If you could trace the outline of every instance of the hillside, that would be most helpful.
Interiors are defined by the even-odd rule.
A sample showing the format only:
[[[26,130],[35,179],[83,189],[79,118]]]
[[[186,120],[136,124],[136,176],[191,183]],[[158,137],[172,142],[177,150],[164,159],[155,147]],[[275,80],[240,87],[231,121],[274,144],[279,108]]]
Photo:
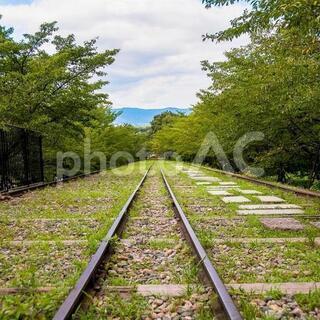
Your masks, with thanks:
[[[191,111],[191,109],[185,108],[187,109],[169,108],[150,109],[134,108],[121,108],[119,109],[114,109],[114,111],[121,112],[121,113],[117,119],[116,118],[115,124],[130,124],[136,126],[145,126],[149,125],[153,118],[155,116],[164,112],[169,111],[176,113],[178,112],[182,112],[188,115]]]

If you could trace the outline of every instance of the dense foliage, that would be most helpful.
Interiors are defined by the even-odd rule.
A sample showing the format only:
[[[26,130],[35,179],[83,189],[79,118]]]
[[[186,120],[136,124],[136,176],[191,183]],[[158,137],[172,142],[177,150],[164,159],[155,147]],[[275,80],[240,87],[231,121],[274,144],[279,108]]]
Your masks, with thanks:
[[[320,2],[305,0],[276,0],[260,1],[249,1],[253,10],[246,10],[242,16],[232,21],[232,26],[226,30],[205,37],[220,41],[233,39],[246,32],[251,36],[250,45],[227,52],[225,61],[212,63],[205,61],[201,64],[212,81],[211,87],[199,93],[199,102],[190,116],[178,119],[155,134],[153,144],[157,152],[174,151],[178,153],[185,159],[190,160],[194,158],[209,132],[213,132],[217,137],[234,169],[241,169],[234,164],[234,149],[240,138],[249,132],[262,132],[265,139],[250,144],[245,151],[245,160],[250,164],[261,165],[269,176],[277,175],[279,181],[286,181],[289,173],[305,179],[308,186],[316,184],[320,173],[320,54]],[[224,1],[206,0],[206,5],[230,5],[237,1]],[[214,165],[220,165],[212,149],[205,160]]]
[[[55,171],[56,151],[73,151],[83,155],[83,141],[87,133],[94,138],[90,145],[92,150],[106,151],[106,157],[110,158],[114,150],[129,151],[134,154],[142,147],[141,142],[143,138],[136,129],[128,126],[114,127],[112,123],[116,116],[110,109],[111,104],[108,99],[108,95],[100,90],[108,83],[100,79],[106,76],[105,68],[113,63],[118,50],[97,51],[95,38],[82,44],[77,43],[74,35],[63,37],[57,34],[58,29],[55,22],[41,25],[40,30],[33,34],[25,34],[19,42],[13,36],[14,30],[0,25],[0,127],[4,128],[12,125],[38,131],[45,137],[45,163]]]

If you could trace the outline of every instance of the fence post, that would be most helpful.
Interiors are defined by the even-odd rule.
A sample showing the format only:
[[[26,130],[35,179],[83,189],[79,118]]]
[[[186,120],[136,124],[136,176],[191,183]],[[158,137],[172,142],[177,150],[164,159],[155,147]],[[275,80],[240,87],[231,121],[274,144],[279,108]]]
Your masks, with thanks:
[[[42,141],[42,137],[40,134],[39,139],[39,149],[40,165],[40,172],[41,182],[44,182],[44,168],[43,153],[43,149],[42,151],[43,145]]]
[[[22,138],[23,144],[22,149],[23,153],[24,171],[24,180],[23,184],[25,185],[29,185],[30,184],[29,173],[29,154],[28,141],[28,134],[26,130],[23,130],[23,140]]]
[[[0,190],[5,190],[5,180],[6,176],[5,163],[5,145],[4,147],[5,142],[4,133],[1,129],[0,131],[0,171],[1,169],[0,176],[1,180],[0,181]]]

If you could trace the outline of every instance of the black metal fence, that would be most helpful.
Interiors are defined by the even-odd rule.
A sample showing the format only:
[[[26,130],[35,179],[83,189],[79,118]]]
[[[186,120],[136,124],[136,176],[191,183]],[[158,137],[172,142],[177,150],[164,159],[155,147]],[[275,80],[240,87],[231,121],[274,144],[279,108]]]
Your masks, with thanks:
[[[19,128],[11,127],[7,130],[0,130],[0,191],[7,191],[7,190],[22,186],[26,186],[44,181],[42,149],[42,139],[40,135],[34,132]]]

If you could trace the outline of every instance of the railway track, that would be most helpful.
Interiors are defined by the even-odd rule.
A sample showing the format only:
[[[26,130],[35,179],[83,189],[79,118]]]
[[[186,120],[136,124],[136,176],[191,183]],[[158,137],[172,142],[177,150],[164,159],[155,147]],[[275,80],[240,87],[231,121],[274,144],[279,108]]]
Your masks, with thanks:
[[[309,197],[320,198],[320,192],[291,187],[286,185],[278,184],[272,182],[260,180],[255,178],[240,174],[225,171],[212,168],[205,166],[195,166],[198,168],[203,168],[209,171],[225,174],[225,175],[238,178],[244,180],[246,180],[259,185],[269,186],[268,187],[282,190],[294,193],[299,196],[305,196]],[[51,186],[55,186],[59,183],[63,183],[68,182],[74,180],[83,178],[98,174],[101,172],[99,171],[95,171],[88,174],[83,174],[72,177],[65,178],[64,180],[59,182],[55,181],[43,183],[36,183],[31,185],[20,187],[15,188],[9,191],[0,191],[0,201],[7,200],[11,197],[16,197],[33,190],[42,189]]]
[[[164,173],[153,167],[147,171],[121,211],[108,233],[75,286],[57,312],[54,319],[61,320],[73,318],[78,319],[97,319],[101,318],[116,319],[224,319],[238,320],[242,318],[227,290],[207,256],[175,196]]]
[[[209,257],[242,313],[244,319],[279,319],[283,320],[302,319],[320,319],[320,276],[318,267],[320,262],[320,222],[319,215],[320,203],[318,197],[294,190],[263,184],[223,172],[215,171],[202,167],[187,165],[170,175],[170,183],[199,239],[204,246]],[[175,165],[166,163],[166,171],[174,170]]]
[[[163,308],[166,312],[179,311],[177,318],[185,311],[184,316],[199,319],[238,319],[240,315],[228,293],[229,291],[245,319],[257,319],[247,314],[252,308],[270,311],[274,307],[285,314],[278,319],[303,319],[307,315],[314,319],[320,316],[320,299],[316,310],[312,305],[300,312],[294,295],[302,292],[304,301],[300,306],[308,306],[310,300],[316,307],[320,290],[311,297],[305,296],[320,287],[320,276],[317,266],[320,262],[320,231],[316,232],[316,225],[320,225],[319,217],[320,205],[318,198],[299,191],[285,189],[258,183],[220,172],[189,166],[174,176],[169,175],[172,162],[160,162],[168,177],[161,173],[154,175],[155,169],[145,175],[129,199],[74,289],[56,315],[57,319],[98,319],[102,311],[102,318],[115,319],[156,319]],[[82,220],[76,220],[78,228],[67,222],[68,232],[64,236],[63,248],[53,250],[68,256],[71,248],[75,254],[87,246],[81,231]],[[8,242],[4,247],[9,246],[12,254],[23,248],[37,245],[35,239],[41,239],[40,243],[44,245],[44,234],[36,238],[30,231],[20,231],[20,224],[15,221],[14,228],[20,233],[19,237],[8,231],[4,239],[21,240]],[[55,215],[45,214],[42,222],[37,213],[43,204],[36,208],[17,203],[10,209],[5,202],[4,207],[9,217],[14,212],[25,218],[24,211],[29,207],[37,226],[61,223]],[[78,207],[78,196],[76,192],[71,203],[57,202],[62,204],[63,211],[73,214],[77,211],[80,218],[91,206]],[[85,199],[85,204],[90,203],[94,212],[105,206],[108,192],[103,191],[96,204],[94,199]],[[261,224],[262,221],[281,220],[279,231]],[[275,289],[286,294],[277,300],[264,295]],[[141,177],[141,171],[122,200],[123,204]],[[44,272],[40,274],[44,289],[48,283],[55,285],[56,278],[47,282],[43,280],[46,273],[43,267]],[[281,303],[299,316],[285,313]],[[240,200],[246,203],[227,203],[229,199]],[[298,229],[281,230],[282,224]],[[117,216],[120,205],[117,205],[111,216]],[[201,274],[201,286],[196,278],[195,274]],[[92,222],[95,229],[99,230],[99,222]],[[103,211],[100,218],[101,222],[107,214]],[[126,314],[126,309],[130,309],[134,316]],[[252,296],[248,294],[253,290],[258,295]],[[109,219],[106,229],[114,222]],[[181,319],[172,317],[169,312],[168,319]],[[57,309],[57,303],[52,309],[52,313]],[[71,218],[61,212],[63,218]],[[12,293],[20,291],[13,287]],[[36,190],[44,186],[33,186]],[[99,241],[104,235],[98,234]],[[8,264],[8,276],[11,269]],[[263,200],[256,200],[262,196]],[[32,198],[32,194],[26,196]]]
[[[227,176],[233,177],[248,181],[258,185],[261,185],[266,186],[272,188],[279,189],[285,191],[291,192],[299,196],[309,197],[316,198],[320,198],[320,192],[293,187],[286,185],[281,184],[262,180],[249,176],[221,170],[212,168],[205,166],[195,166],[198,168],[203,168],[206,170],[218,173],[221,173]]]

